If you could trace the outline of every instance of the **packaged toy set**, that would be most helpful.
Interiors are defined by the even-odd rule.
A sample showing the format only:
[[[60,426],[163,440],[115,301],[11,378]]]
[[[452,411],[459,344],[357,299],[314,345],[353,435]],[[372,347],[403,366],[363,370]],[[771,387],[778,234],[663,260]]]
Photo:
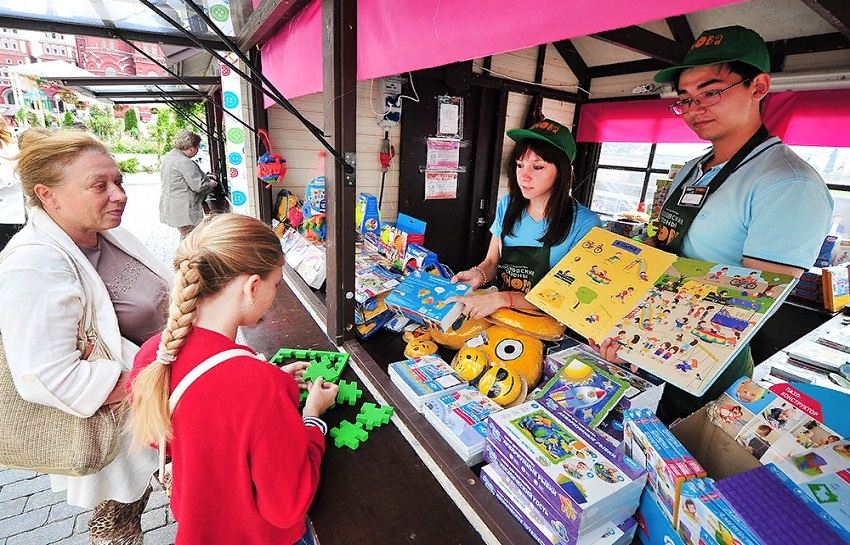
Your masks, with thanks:
[[[560,525],[552,526],[551,522],[543,518],[538,510],[521,494],[517,492],[514,485],[499,467],[495,465],[489,464],[482,467],[480,477],[483,484],[505,507],[508,511],[529,533],[539,545],[551,545],[573,543]],[[628,545],[632,541],[638,523],[634,518],[630,517],[618,525],[612,524],[580,538],[577,542],[578,545],[592,544],[597,545]]]
[[[422,411],[425,417],[469,467],[482,462],[486,433],[486,421],[491,414],[501,411],[502,407],[483,394],[475,387],[468,386],[462,389],[445,394],[425,402]]]
[[[647,491],[655,496],[665,515],[675,528],[679,502],[683,484],[691,479],[706,476],[706,472],[669,430],[661,423],[653,412],[647,409],[629,409],[624,413],[625,421],[624,439],[620,448],[639,465],[647,469]]]
[[[402,280],[385,299],[386,304],[394,311],[404,315],[420,323],[436,323],[441,330],[446,330],[461,314],[464,305],[457,303],[447,303],[446,299],[452,296],[463,296],[469,291],[469,285],[462,283],[451,284],[450,280],[419,270],[415,270]]]
[[[467,387],[467,382],[450,365],[434,354],[417,358],[413,358],[389,364],[388,373],[391,380],[419,412],[423,411],[424,403],[440,396]]]
[[[504,473],[544,520],[561,533],[564,542],[592,542],[590,537],[613,525],[618,525],[635,513],[645,481],[646,472],[607,441],[588,428],[575,416],[550,399],[545,398],[513,407],[492,415],[488,418],[485,459]]]

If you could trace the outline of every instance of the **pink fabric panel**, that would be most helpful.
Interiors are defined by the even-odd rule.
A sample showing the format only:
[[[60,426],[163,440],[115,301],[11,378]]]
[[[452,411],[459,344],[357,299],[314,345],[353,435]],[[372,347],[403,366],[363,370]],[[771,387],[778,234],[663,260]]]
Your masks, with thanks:
[[[850,147],[850,133],[847,129],[850,124],[850,90],[824,90],[816,91],[787,92],[771,94],[765,99],[764,120],[766,127],[788,144],[798,145],[838,147]],[[681,118],[672,115],[666,107],[675,99],[660,99],[656,100],[594,103],[582,105],[576,138],[580,142],[636,142],[697,143],[702,142],[687,126]]]
[[[773,115],[782,120],[775,131],[787,144],[796,145],[838,147],[850,147],[850,89],[796,92],[785,92],[768,95],[765,107],[765,122],[769,129],[773,129],[769,123]]]
[[[361,0],[358,4],[358,80],[366,79],[444,65],[460,61],[527,48],[541,44],[646,22],[682,14],[742,2],[737,0],[651,0],[632,4],[624,10],[622,0],[537,0],[531,8],[522,3],[490,0]],[[322,87],[321,38],[321,16],[320,1],[316,0],[304,13],[297,17],[263,47],[263,73],[289,98],[320,91]]]
[[[322,13],[320,0],[315,0],[272,39],[262,46],[261,52],[262,60],[262,72],[287,99],[321,91],[323,87]],[[263,105],[267,108],[276,103],[266,96]]]
[[[581,107],[576,140],[580,142],[644,142],[695,143],[703,142],[687,126],[682,119],[673,115],[667,108],[675,99],[655,100],[626,101],[605,103],[599,102],[586,104]]]

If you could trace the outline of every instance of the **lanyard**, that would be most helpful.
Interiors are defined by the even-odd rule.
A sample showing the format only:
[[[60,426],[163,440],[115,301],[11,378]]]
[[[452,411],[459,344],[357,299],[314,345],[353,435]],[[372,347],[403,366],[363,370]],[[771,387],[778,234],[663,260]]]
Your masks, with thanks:
[[[689,179],[701,161],[697,162],[681,183],[668,198],[661,211],[658,219],[659,225],[655,240],[656,246],[663,250],[679,254],[684,236],[710,195],[715,192],[740,165],[744,160],[754,149],[768,138],[769,134],[766,128],[763,124],[758,130],[735,154],[721,169],[707,185],[702,187],[687,186],[683,181]]]

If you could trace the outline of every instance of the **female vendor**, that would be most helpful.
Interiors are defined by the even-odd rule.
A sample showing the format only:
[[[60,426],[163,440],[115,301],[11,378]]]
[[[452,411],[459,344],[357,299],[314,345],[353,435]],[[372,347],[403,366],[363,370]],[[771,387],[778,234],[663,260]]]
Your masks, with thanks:
[[[528,129],[510,129],[507,134],[516,144],[509,163],[509,194],[502,197],[498,203],[495,220],[490,229],[493,236],[483,263],[454,275],[452,282],[464,282],[474,288],[493,281],[498,288],[498,292],[470,295],[455,299],[465,304],[465,313],[471,318],[482,318],[503,307],[518,308],[535,308],[523,298],[566,254],[569,250],[593,228],[601,226],[601,221],[592,211],[580,204],[571,196],[572,178],[572,163],[576,154],[576,144],[568,129],[559,123],[545,118]]]

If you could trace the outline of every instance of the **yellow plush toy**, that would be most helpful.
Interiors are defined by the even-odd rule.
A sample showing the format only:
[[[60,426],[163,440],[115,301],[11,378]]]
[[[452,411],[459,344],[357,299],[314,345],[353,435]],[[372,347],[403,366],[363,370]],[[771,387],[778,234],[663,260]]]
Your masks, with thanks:
[[[526,382],[522,375],[513,369],[499,365],[488,369],[481,378],[479,385],[479,391],[494,401],[501,406],[508,407],[522,403],[527,395],[528,387]]]
[[[501,325],[542,340],[556,341],[564,338],[565,326],[549,315],[538,309],[523,309],[503,307],[496,310],[487,319],[497,325]]]
[[[408,358],[420,357],[436,353],[438,349],[437,345],[433,341],[421,338],[411,339],[406,346],[404,352],[404,356]]]
[[[488,360],[486,354],[477,348],[464,347],[459,350],[452,363],[452,367],[466,380],[470,383],[473,384],[482,376],[487,369]]]
[[[542,341],[527,334],[521,333],[503,326],[491,326],[485,333],[487,339],[485,343],[477,347],[487,355],[491,367],[503,366],[515,370],[523,376],[529,389],[533,389],[538,383],[542,375],[543,363],[543,345]]]
[[[492,325],[485,319],[471,319],[464,315],[462,315],[444,332],[437,327],[430,329],[432,340],[438,344],[456,350],[461,349],[466,341],[481,333]]]

